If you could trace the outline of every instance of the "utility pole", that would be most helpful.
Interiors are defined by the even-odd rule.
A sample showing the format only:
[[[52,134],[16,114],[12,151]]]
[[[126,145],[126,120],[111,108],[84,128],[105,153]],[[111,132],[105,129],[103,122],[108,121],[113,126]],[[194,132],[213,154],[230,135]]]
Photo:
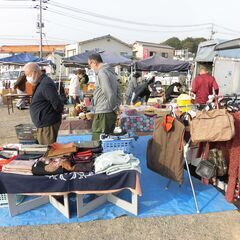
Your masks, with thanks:
[[[43,14],[42,16],[42,10],[45,10],[49,7],[45,6],[42,5],[46,3],[50,0],[31,0],[34,1],[39,1],[39,6],[38,4],[33,8],[39,9],[39,12],[37,22],[37,29],[39,29],[39,32],[36,32],[40,34],[39,39],[39,57],[42,58],[43,56],[43,33],[42,29],[44,28],[44,24],[42,18]]]
[[[39,55],[41,59],[42,57],[42,29],[44,26],[42,22],[42,0],[39,0],[39,26],[40,40],[40,47],[39,51],[40,49],[40,53]]]
[[[210,39],[211,40],[212,40],[214,35],[216,32],[214,30],[214,24],[212,22],[211,26]]]

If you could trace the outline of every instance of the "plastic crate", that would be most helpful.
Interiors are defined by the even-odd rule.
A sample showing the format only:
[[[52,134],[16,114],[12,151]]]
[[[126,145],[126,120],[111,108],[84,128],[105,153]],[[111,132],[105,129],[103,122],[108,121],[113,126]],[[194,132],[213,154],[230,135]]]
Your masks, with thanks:
[[[122,150],[126,153],[130,153],[131,151],[132,145],[132,141],[133,143],[134,138],[128,138],[126,139],[122,139],[118,140],[112,139],[102,139],[102,144],[103,152],[107,152],[117,150]]]
[[[8,201],[7,194],[0,194],[0,207],[7,207],[8,205]],[[24,198],[24,196],[22,195],[17,195],[16,198],[16,203],[17,205],[23,202]]]
[[[16,134],[18,139],[21,140],[32,140],[36,139],[37,128],[34,125],[30,124],[22,124],[15,126]]]
[[[8,205],[8,201],[7,194],[0,194],[0,207],[4,207]]]

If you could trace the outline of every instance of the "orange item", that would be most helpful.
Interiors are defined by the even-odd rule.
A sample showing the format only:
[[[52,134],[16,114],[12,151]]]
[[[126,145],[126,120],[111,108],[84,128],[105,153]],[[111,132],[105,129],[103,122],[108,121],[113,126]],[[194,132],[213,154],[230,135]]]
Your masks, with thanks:
[[[167,115],[163,118],[162,125],[167,133],[168,132],[172,129],[172,128],[174,120],[174,117]]]
[[[34,90],[34,87],[31,83],[27,82],[26,83],[26,94],[31,95],[32,95]]]
[[[0,162],[0,171],[2,171],[2,167],[7,164],[9,163],[17,157],[18,156],[14,156],[9,159],[1,159]]]
[[[88,91],[93,91],[94,89],[94,83],[89,83],[88,87]]]

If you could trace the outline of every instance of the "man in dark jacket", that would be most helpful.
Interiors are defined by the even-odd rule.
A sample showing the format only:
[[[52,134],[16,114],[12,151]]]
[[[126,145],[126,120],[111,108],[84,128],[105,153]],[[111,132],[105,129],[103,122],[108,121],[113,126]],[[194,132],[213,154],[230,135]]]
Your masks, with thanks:
[[[133,105],[134,104],[140,101],[141,102],[145,101],[143,102],[147,103],[153,88],[155,77],[151,77],[151,78],[147,80],[147,82],[140,85],[136,87],[135,91],[134,92],[134,96],[132,100]]]
[[[30,113],[32,120],[34,124],[37,128],[37,139],[39,144],[47,145],[56,142],[58,132],[61,122],[61,116],[63,109],[63,105],[57,92],[57,88],[51,78],[49,78],[46,74],[42,73],[40,67],[35,63],[29,63],[24,66],[24,71],[28,82],[30,82],[35,88],[32,98],[32,101],[30,107]]]

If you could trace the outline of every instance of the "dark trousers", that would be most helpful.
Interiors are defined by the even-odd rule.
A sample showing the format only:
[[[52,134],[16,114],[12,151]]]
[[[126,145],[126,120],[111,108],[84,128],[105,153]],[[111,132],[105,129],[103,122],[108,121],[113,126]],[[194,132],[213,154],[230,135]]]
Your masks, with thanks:
[[[50,126],[45,127],[41,128],[37,128],[37,139],[38,143],[44,145],[48,145],[53,143],[56,142],[58,133],[61,123],[61,121],[58,122]]]
[[[113,133],[115,126],[117,118],[117,114],[113,112],[109,113],[103,113],[95,114],[93,119],[92,128],[92,140],[99,140],[102,133],[107,133],[105,134]]]

